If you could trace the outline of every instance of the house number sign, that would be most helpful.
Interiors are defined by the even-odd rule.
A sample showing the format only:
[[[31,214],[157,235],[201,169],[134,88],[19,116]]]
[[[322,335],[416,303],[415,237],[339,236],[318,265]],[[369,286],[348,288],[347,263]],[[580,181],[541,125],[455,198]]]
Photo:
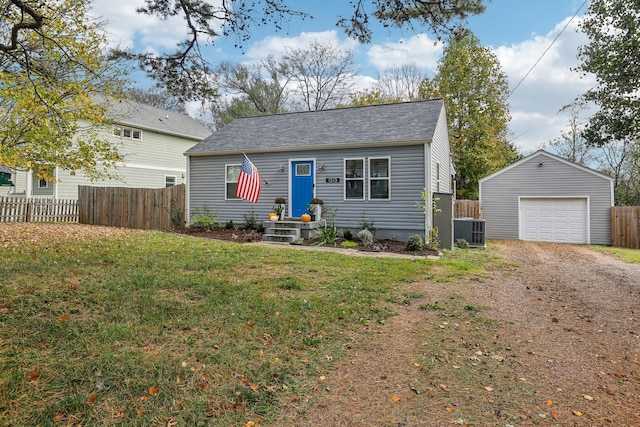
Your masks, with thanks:
[[[326,178],[326,183],[340,183],[340,178],[334,177],[336,178]]]

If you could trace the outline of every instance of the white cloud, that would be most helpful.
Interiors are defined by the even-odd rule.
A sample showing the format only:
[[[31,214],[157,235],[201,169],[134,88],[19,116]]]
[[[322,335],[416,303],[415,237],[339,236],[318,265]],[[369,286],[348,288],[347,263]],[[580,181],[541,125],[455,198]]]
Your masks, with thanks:
[[[351,39],[340,39],[336,30],[332,30],[321,32],[302,32],[299,36],[289,37],[270,36],[255,42],[248,50],[246,55],[250,62],[258,61],[265,58],[269,55],[273,55],[276,59],[280,58],[285,51],[289,49],[300,49],[307,48],[311,42],[317,42],[346,50],[358,51],[359,46],[357,42]]]
[[[502,68],[509,78],[510,87],[513,92],[509,100],[512,119],[510,126],[513,142],[524,152],[532,152],[542,144],[560,136],[568,121],[568,115],[558,114],[559,110],[592,87],[595,81],[591,76],[582,77],[580,73],[572,70],[580,63],[577,57],[578,46],[588,43],[587,37],[582,33],[577,31],[578,27],[577,19],[569,23],[563,33],[557,37],[569,20],[568,18],[556,25],[554,29],[544,36],[534,36],[530,39],[510,46],[501,46],[494,49],[501,63]]]
[[[180,17],[169,17],[166,21],[154,16],[136,13],[136,9],[145,6],[144,0],[103,0],[94,2],[91,13],[97,18],[105,19],[108,33],[109,41],[112,46],[117,45],[130,48],[136,46],[145,51],[161,51],[174,48],[178,42],[184,38],[187,32],[186,22]]]
[[[438,60],[442,54],[443,46],[443,42],[431,40],[424,34],[420,34],[407,39],[402,39],[396,43],[390,42],[374,45],[368,51],[368,60],[372,64],[380,71],[393,67],[407,64],[416,66],[426,70],[435,70]]]

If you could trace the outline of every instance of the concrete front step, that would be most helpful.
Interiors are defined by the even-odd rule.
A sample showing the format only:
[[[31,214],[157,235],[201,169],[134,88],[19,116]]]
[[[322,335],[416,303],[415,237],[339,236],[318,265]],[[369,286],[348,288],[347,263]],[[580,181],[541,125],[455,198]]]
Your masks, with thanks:
[[[299,236],[293,235],[271,234],[264,233],[262,237],[262,240],[266,242],[283,243],[291,243],[297,239],[299,238]]]
[[[264,221],[265,232],[262,237],[262,241],[273,242],[292,242],[299,238],[308,239],[314,237],[317,233],[314,231],[324,225],[321,221],[307,222],[303,222],[298,220],[287,219],[274,222],[270,221]]]

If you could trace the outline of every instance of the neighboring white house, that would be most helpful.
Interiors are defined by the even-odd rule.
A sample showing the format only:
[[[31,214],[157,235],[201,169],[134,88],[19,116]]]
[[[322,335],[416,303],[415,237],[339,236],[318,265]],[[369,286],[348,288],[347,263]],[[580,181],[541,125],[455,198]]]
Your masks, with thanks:
[[[212,133],[205,126],[187,115],[159,109],[151,106],[129,101],[119,101],[114,104],[110,112],[115,124],[100,131],[100,137],[108,139],[119,146],[119,150],[124,158],[124,163],[120,165],[116,171],[119,179],[107,179],[92,182],[79,171],[74,175],[69,171],[59,168],[55,169],[56,183],[51,183],[37,178],[35,172],[15,172],[14,177],[15,187],[10,187],[13,194],[41,197],[51,197],[59,199],[77,199],[79,185],[111,186],[155,188],[159,188],[186,183],[186,159],[183,153]]]

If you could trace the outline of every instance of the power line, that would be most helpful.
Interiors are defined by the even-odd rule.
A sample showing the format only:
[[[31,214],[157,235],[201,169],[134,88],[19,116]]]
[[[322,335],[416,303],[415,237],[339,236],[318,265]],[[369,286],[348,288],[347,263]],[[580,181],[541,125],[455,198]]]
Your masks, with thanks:
[[[584,0],[580,7],[576,11],[570,20],[566,23],[562,29],[556,36],[550,44],[537,60],[528,71],[522,78],[514,88],[509,93],[506,98],[507,100],[512,95],[530,74],[533,70],[543,58],[558,39],[561,36],[568,26],[576,17],[582,8],[587,2],[589,0]]]

